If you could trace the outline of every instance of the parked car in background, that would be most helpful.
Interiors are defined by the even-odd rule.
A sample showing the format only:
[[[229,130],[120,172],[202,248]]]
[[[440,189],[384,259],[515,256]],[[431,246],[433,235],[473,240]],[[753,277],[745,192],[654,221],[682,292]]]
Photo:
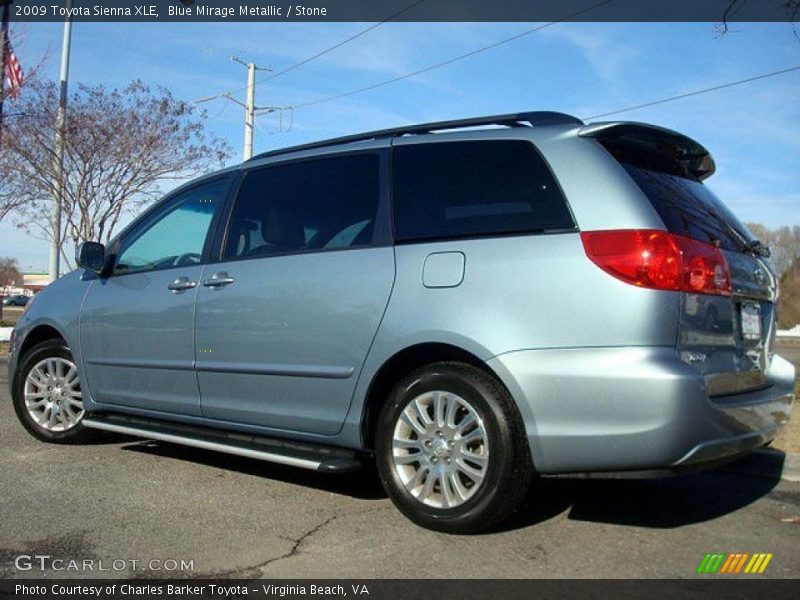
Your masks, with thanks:
[[[30,297],[25,295],[11,295],[2,300],[4,306],[17,306],[22,307],[26,306],[30,299]]]
[[[715,170],[709,151],[684,135],[652,125],[624,122],[589,124],[560,113],[536,112],[429,124],[376,132],[271,152],[180,187],[147,211],[106,247],[90,242],[80,248],[79,269],[40,292],[13,332],[10,367],[14,405],[22,425],[44,442],[75,443],[102,429],[329,472],[344,472],[374,458],[387,493],[403,513],[421,525],[453,533],[476,532],[496,525],[518,507],[534,475],[585,472],[676,472],[718,464],[769,443],[789,417],[794,399],[794,368],[774,353],[776,276],[764,259],[768,251],[703,183]]]

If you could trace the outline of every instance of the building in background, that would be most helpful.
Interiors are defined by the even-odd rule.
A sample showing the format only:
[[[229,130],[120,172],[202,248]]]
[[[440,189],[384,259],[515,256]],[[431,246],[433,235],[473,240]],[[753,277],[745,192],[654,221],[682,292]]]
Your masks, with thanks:
[[[50,276],[46,273],[23,273],[23,282],[22,286],[26,295],[32,295],[44,289],[51,281]]]
[[[47,273],[24,273],[22,276],[22,281],[18,281],[6,286],[0,286],[0,296],[4,297],[12,295],[23,295],[32,296],[46,287],[52,281]]]

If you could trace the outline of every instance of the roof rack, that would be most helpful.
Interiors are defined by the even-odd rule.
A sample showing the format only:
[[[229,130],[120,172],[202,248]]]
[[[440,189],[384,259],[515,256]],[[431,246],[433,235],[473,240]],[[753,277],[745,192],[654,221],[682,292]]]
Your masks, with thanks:
[[[424,134],[436,131],[494,125],[513,127],[525,126],[525,122],[530,126],[567,125],[584,125],[583,121],[573,116],[557,112],[545,111],[535,111],[434,122],[380,130],[334,138],[270,151],[258,154],[249,160],[255,160],[300,151],[314,149],[355,142],[373,140],[410,135]]]

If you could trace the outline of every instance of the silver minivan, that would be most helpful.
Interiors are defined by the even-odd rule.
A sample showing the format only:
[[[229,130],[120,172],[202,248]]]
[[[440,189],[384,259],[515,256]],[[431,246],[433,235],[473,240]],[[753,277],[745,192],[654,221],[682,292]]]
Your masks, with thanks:
[[[794,398],[794,368],[774,353],[776,276],[766,259],[768,251],[703,183],[715,170],[709,151],[683,134],[631,121],[586,124],[568,114],[534,112],[436,123],[379,131],[275,151],[184,185],[153,206],[109,244],[85,243],[79,250],[79,268],[36,295],[13,332],[10,368],[13,402],[21,423],[45,442],[77,443],[100,431],[118,432],[328,472],[347,472],[373,459],[388,494],[404,514],[423,526],[460,534],[492,528],[518,507],[535,475],[595,472],[663,473],[716,465],[768,444],[788,419]]]

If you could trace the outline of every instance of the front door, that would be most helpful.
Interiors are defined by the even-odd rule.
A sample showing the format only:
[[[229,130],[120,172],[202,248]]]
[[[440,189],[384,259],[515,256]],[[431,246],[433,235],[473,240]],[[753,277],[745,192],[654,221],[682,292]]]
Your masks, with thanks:
[[[95,280],[88,292],[81,313],[81,339],[87,383],[93,399],[97,403],[172,413],[200,415],[199,395],[194,367],[194,303],[203,269],[204,250],[212,223],[224,199],[228,179],[220,179],[194,187],[172,198],[124,235],[121,239],[113,273],[108,278]]]
[[[267,167],[246,174],[233,208],[220,263],[208,265],[197,298],[196,331],[197,367],[204,415],[209,418],[277,429],[329,435],[337,433],[345,418],[360,370],[387,305],[394,277],[394,254],[388,240],[388,221],[380,197],[380,156],[376,151]]]

